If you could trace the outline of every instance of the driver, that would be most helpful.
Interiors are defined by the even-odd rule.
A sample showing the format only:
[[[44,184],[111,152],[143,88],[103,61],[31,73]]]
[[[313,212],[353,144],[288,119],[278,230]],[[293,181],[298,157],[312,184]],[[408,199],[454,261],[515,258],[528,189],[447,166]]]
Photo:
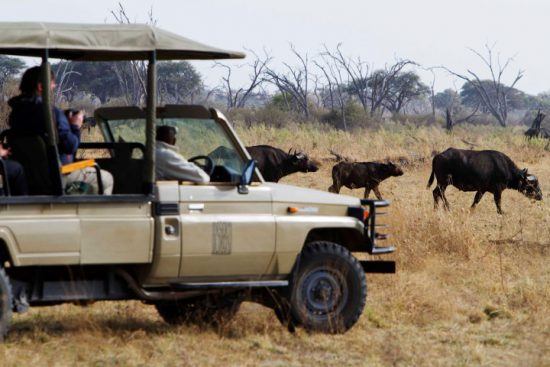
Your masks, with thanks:
[[[189,181],[199,183],[208,183],[210,180],[209,176],[199,167],[193,163],[189,162],[179,153],[178,148],[175,144],[177,131],[175,127],[163,125],[156,128],[156,174],[157,180],[168,180]]]

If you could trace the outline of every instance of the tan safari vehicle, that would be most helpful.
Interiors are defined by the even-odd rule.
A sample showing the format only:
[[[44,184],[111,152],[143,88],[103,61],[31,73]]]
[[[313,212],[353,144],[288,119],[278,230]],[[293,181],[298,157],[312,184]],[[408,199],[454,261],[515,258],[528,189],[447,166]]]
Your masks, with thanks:
[[[113,173],[114,195],[66,195],[61,184],[61,175],[76,167],[89,165],[91,160],[81,160],[69,167],[60,165],[51,108],[44,108],[47,135],[15,141],[14,161],[19,157],[28,177],[43,177],[29,185],[48,185],[46,194],[11,197],[7,177],[3,175],[3,194],[0,198],[0,338],[6,335],[14,312],[24,312],[31,306],[48,306],[67,302],[83,304],[95,301],[139,300],[154,306],[165,321],[172,324],[187,322],[220,322],[234,315],[242,301],[257,302],[273,309],[281,322],[291,330],[296,326],[323,332],[344,332],[355,324],[364,309],[367,291],[365,273],[393,273],[396,264],[373,255],[393,253],[394,247],[377,247],[375,241],[386,236],[377,232],[377,209],[389,204],[286,185],[266,183],[227,119],[219,111],[200,106],[178,105],[156,106],[156,60],[243,58],[243,54],[210,47],[153,27],[142,25],[87,25],[36,23],[0,23],[0,54],[41,57],[43,85],[50,85],[50,58],[78,61],[109,61],[146,60],[148,64],[147,97],[146,106],[98,108],[95,112],[98,130],[97,141],[81,142],[77,157],[96,157],[91,164]],[[179,146],[183,155],[202,167],[211,177],[209,184],[155,180],[155,127],[163,124],[178,127]],[[44,106],[50,106],[50,92],[45,87],[43,96]],[[24,155],[33,151],[32,163],[25,162]]]

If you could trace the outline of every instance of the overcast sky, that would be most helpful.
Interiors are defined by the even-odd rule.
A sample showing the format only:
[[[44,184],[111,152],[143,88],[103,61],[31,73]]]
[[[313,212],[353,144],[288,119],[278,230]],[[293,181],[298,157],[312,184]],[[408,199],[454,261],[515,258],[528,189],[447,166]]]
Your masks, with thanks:
[[[495,44],[503,59],[514,56],[514,61],[510,67],[509,81],[519,69],[525,70],[525,77],[516,85],[520,89],[534,94],[550,90],[549,46],[550,0],[454,0],[388,0],[372,1],[350,0],[203,0],[199,1],[179,0],[127,0],[122,2],[131,18],[144,23],[151,7],[160,27],[202,42],[224,48],[241,50],[245,47],[260,52],[265,46],[275,58],[275,65],[282,61],[293,62],[289,49],[289,43],[293,43],[297,49],[314,57],[325,43],[331,49],[341,42],[345,53],[351,56],[359,56],[375,67],[382,67],[397,57],[413,59],[424,66],[444,65],[463,73],[468,67],[483,74],[484,69],[478,58],[468,51],[468,46],[481,51],[486,43]],[[97,23],[113,22],[110,10],[117,9],[117,0],[0,0],[0,20],[5,21],[35,21]],[[211,68],[211,62],[194,62],[209,86],[218,83],[220,75]],[[436,89],[460,87],[462,83],[442,72],[437,72]],[[431,83],[431,73],[422,73],[425,83]]]

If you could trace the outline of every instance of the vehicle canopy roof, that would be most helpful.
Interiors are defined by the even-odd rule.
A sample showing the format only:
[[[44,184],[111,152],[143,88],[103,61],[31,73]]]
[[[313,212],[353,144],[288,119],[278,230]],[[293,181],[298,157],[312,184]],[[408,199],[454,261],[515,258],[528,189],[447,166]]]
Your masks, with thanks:
[[[89,61],[109,61],[147,59],[152,51],[156,51],[157,60],[182,59],[216,59],[245,58],[243,53],[225,50],[206,45],[150,25],[142,24],[81,24],[59,23],[29,22],[0,22],[0,54],[42,57],[47,49],[50,57],[70,60]]]

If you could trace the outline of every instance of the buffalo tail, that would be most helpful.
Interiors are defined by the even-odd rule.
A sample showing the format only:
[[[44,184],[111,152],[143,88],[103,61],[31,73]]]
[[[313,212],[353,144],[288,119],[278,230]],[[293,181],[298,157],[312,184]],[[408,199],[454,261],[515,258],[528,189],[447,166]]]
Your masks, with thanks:
[[[432,169],[431,174],[429,178],[428,184],[427,185],[427,189],[430,189],[431,185],[432,185],[434,180],[434,176],[435,176],[433,168]]]

